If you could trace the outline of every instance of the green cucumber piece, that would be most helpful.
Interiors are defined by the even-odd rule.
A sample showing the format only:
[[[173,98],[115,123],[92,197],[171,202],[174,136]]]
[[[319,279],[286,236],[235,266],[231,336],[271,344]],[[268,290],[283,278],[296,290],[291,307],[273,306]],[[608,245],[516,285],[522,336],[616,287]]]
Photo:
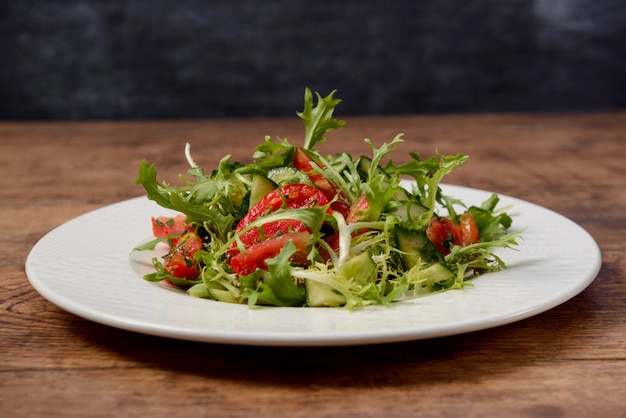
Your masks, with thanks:
[[[191,296],[199,298],[211,298],[212,295],[205,285],[205,284],[201,282],[194,285],[188,289],[187,288],[187,293]]]
[[[236,303],[238,302],[234,296],[227,290],[220,285],[216,283],[209,288],[205,284],[201,282],[193,286],[186,291],[191,296],[199,298],[204,298],[217,300],[223,302],[232,303]]]
[[[279,186],[282,186],[286,184],[298,183],[309,184],[313,184],[309,178],[306,174],[295,168],[286,166],[284,167],[276,167],[269,170],[268,174],[268,178]]]
[[[234,303],[232,304],[238,303],[237,299],[228,291],[227,290],[215,289],[210,289],[210,293],[214,296],[216,300],[223,302],[230,303]]]
[[[424,232],[415,230],[408,230],[396,225],[395,232],[396,243],[399,250],[402,251],[401,255],[404,268],[408,270],[416,265],[422,257],[422,251],[427,243],[427,238]]]
[[[402,202],[412,199],[410,192],[405,189],[406,188],[401,187],[394,193],[393,200],[394,200]]]
[[[305,288],[308,306],[315,307],[325,306],[330,307],[335,307],[345,305],[346,299],[343,295],[335,291],[329,286],[326,284],[307,279],[305,279]]]
[[[252,182],[249,203],[249,208],[251,208],[257,204],[261,199],[271,191],[277,188],[277,184],[262,174],[258,173],[254,173],[252,178]]]
[[[426,268],[419,271],[419,275],[420,279],[427,283],[432,284],[444,282],[449,280],[457,276],[449,268],[444,265],[440,263],[436,263],[431,265]]]
[[[364,156],[360,156],[356,164],[357,171],[363,181],[369,181],[369,171],[372,164],[372,160],[368,157],[363,155]],[[390,180],[391,178],[389,175],[382,167],[378,166],[376,169],[376,174],[383,174],[386,178]]]
[[[376,273],[376,267],[370,255],[364,252],[358,255],[354,256],[347,260],[339,267],[338,271],[340,275],[348,279],[356,279],[360,281],[369,281]]]
[[[398,198],[394,203],[393,208],[389,212],[389,213],[398,217],[403,221],[412,221],[419,217],[422,214],[427,211],[427,208],[423,206],[420,202],[409,198],[400,200]],[[408,192],[404,191],[406,192],[408,196]]]

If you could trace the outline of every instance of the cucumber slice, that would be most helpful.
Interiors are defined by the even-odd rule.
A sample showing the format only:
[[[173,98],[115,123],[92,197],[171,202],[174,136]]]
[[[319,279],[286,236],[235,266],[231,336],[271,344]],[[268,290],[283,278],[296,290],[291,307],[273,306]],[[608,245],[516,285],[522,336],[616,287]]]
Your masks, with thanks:
[[[356,165],[357,167],[357,171],[363,181],[367,181],[368,179],[368,175],[369,169],[372,163],[372,161],[369,157],[365,156],[360,156]]]
[[[335,291],[329,286],[323,283],[316,282],[305,278],[305,288],[308,305],[314,307],[324,306],[335,307],[345,305],[346,301],[345,297],[341,294]]]
[[[357,171],[362,180],[366,183],[369,179],[369,170],[371,166],[372,162],[371,158],[366,156],[362,156],[358,158],[357,167]],[[401,187],[394,193],[391,199],[401,201],[405,200],[410,199],[411,195],[408,191]],[[388,187],[391,177],[382,167],[378,166],[376,169],[376,174],[382,174],[386,179],[381,186]]]
[[[439,263],[435,263],[428,267],[419,271],[419,277],[427,283],[432,284],[443,282],[451,279],[456,276],[449,268],[444,265]]]
[[[252,178],[252,182],[249,203],[249,208],[251,208],[257,204],[265,195],[276,188],[277,188],[277,184],[265,176],[259,173],[255,173]]]
[[[226,290],[220,285],[216,284],[209,289],[204,283],[198,283],[187,290],[187,293],[192,296],[199,298],[204,298],[213,299],[224,302],[232,303],[236,303],[238,302],[234,296],[230,292]]]
[[[420,260],[422,255],[421,253],[427,242],[427,238],[424,232],[408,230],[397,226],[395,229],[395,236],[398,249],[402,251],[401,258],[402,256],[402,263],[407,270],[415,266]]]
[[[233,303],[233,304],[238,303],[237,299],[228,291],[227,290],[215,289],[210,289],[211,294],[215,297],[215,299],[222,302]]]
[[[411,195],[410,192],[405,189],[401,187],[395,192],[393,197],[392,200],[403,202],[411,199]]]
[[[360,281],[369,281],[376,273],[376,268],[372,259],[368,253],[362,253],[351,258],[346,261],[339,267],[338,271],[340,275],[348,279],[356,279]]]
[[[312,183],[308,176],[304,173],[297,169],[293,167],[286,167],[280,167],[272,168],[268,173],[268,178],[279,186],[287,184],[297,183],[312,184]]]
[[[366,156],[361,156],[356,164],[357,168],[357,171],[364,182],[369,180],[369,171],[372,164],[372,159]],[[378,166],[376,169],[376,174],[383,174],[387,179],[391,179],[389,175],[382,167]]]
[[[414,220],[428,210],[421,203],[415,200],[409,198],[395,201],[393,208],[389,212],[389,213],[398,217],[403,221],[410,221]],[[405,191],[408,194],[409,193]]]
[[[209,290],[207,288],[204,283],[198,283],[187,289],[187,293],[191,296],[199,298],[211,298],[211,294]]]

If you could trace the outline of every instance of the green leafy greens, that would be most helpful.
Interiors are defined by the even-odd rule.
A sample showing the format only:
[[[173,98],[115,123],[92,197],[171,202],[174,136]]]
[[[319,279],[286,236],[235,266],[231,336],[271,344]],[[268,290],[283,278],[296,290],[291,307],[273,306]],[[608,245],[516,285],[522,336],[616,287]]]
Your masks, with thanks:
[[[167,260],[153,259],[155,272],[145,277],[150,281],[167,281],[187,290],[190,295],[226,302],[281,306],[344,306],[350,309],[371,304],[388,305],[398,300],[468,286],[473,275],[505,268],[505,263],[493,250],[515,248],[521,232],[508,233],[512,220],[506,213],[495,211],[500,199],[495,194],[479,205],[467,207],[457,199],[443,194],[440,185],[444,176],[467,161],[467,155],[436,155],[423,161],[418,154],[410,153],[411,161],[395,165],[389,157],[403,141],[402,133],[378,148],[366,138],[372,155],[355,158],[344,153],[331,156],[321,155],[315,146],[325,141],[329,131],[341,128],[345,122],[333,118],[334,110],[341,101],[334,98],[334,91],[324,98],[306,88],[304,96],[304,109],[297,113],[304,123],[304,141],[301,149],[285,139],[274,140],[268,136],[256,147],[250,165],[230,161],[230,156],[223,157],[217,168],[208,174],[192,160],[187,148],[187,158],[191,165],[181,187],[158,181],[155,166],[142,162],[135,183],[144,187],[148,197],[159,205],[185,214],[187,223],[205,238],[203,246],[192,258],[199,267],[198,277],[191,280],[175,277],[163,267]],[[253,176],[261,176],[270,188],[281,187],[271,177],[279,168],[288,167],[294,172],[296,151],[310,157],[311,170],[281,181],[288,183],[305,181],[318,186],[319,177],[336,189],[328,204],[294,209],[282,208],[260,216],[243,228],[235,229],[251,208],[250,200],[254,187]],[[276,253],[263,259],[265,266],[247,274],[237,274],[230,263],[234,254],[247,254],[251,249],[242,242],[243,234],[254,229],[264,233],[264,226],[286,220],[303,223],[310,233],[306,247],[306,262],[296,261],[295,254],[300,250],[291,239]],[[471,213],[480,234],[480,240],[467,245],[450,244],[448,253],[441,253],[428,236],[429,226],[444,210],[449,220],[459,223],[460,211]],[[141,246],[138,250],[151,248],[166,240],[161,238]],[[349,214],[333,209],[338,202],[350,207]],[[413,179],[413,190],[403,188],[402,178]]]

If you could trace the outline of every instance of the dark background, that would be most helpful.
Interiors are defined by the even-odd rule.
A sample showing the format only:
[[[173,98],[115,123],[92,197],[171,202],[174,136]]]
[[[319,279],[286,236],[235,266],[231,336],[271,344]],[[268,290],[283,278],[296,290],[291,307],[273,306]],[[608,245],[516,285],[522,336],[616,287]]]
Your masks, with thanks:
[[[378,114],[606,110],[626,108],[626,0],[405,0],[399,1],[191,0],[166,1],[162,0],[22,0],[1,2],[0,11],[0,119],[111,119],[267,116],[291,116],[300,109],[305,85],[325,95],[335,88],[342,99],[341,114]]]

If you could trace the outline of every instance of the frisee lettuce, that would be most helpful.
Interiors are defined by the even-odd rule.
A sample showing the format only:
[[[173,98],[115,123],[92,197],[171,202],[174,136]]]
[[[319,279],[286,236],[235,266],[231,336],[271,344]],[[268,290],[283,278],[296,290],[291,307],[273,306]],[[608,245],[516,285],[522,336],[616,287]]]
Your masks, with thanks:
[[[317,106],[314,106],[312,93],[310,89],[306,87],[304,101],[304,110],[301,112],[297,112],[298,116],[303,120],[305,128],[304,149],[313,150],[316,144],[326,141],[325,135],[328,131],[341,128],[346,123],[343,121],[332,118],[335,107],[342,101],[333,97],[335,91],[331,92],[327,97],[323,98],[316,91],[317,102]]]

